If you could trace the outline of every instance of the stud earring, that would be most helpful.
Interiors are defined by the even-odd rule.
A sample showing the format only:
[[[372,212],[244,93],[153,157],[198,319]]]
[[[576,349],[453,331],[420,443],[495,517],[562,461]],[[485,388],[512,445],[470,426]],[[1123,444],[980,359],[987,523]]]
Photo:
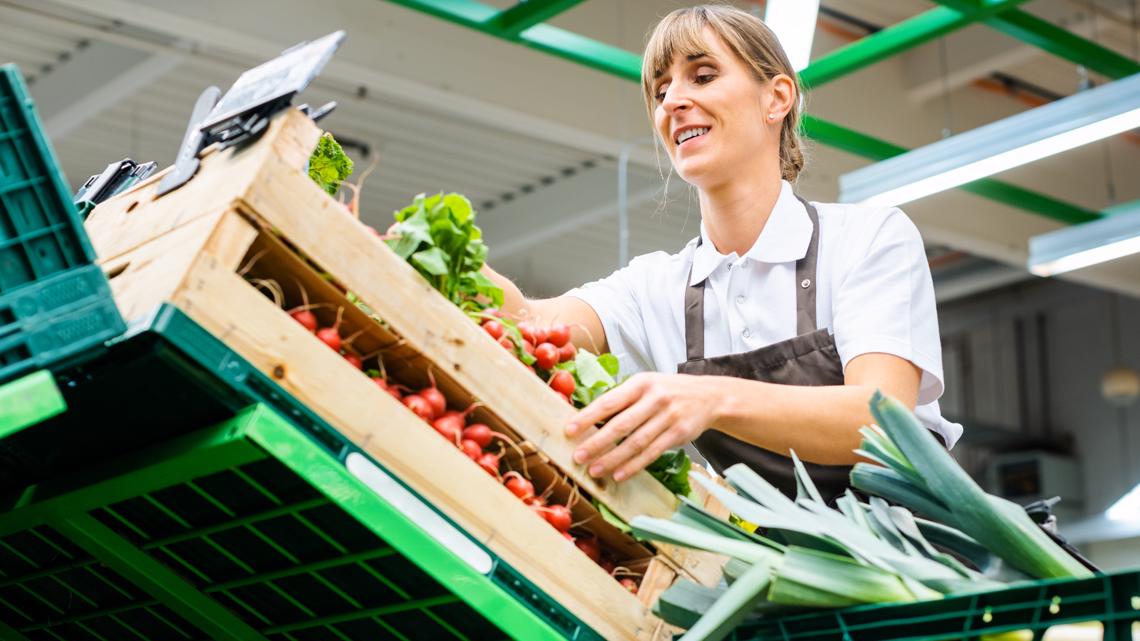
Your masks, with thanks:
[[[770,120],[774,120],[776,116],[774,115],[776,114],[768,114],[768,119]]]

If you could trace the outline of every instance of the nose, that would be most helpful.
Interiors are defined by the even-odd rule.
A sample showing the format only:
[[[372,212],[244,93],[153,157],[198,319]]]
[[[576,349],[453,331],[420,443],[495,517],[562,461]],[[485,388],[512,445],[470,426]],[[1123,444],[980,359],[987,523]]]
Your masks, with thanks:
[[[686,91],[681,83],[672,83],[666,90],[662,106],[667,113],[672,113],[685,110],[692,106],[691,100],[688,96]]]

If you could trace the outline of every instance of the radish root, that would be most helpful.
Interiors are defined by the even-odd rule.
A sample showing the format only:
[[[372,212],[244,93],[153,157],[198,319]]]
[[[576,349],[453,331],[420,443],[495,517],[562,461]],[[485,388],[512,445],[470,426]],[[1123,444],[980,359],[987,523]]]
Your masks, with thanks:
[[[266,254],[270,249],[263,249],[252,256],[237,272],[239,276],[243,277],[251,270],[258,260]]]

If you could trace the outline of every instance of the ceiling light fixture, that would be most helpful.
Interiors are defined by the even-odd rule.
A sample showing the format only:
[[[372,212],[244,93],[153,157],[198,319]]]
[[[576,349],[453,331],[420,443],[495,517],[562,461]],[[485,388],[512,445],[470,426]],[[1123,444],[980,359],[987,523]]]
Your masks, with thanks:
[[[819,0],[768,0],[763,21],[777,36],[793,67],[797,72],[807,67],[809,63],[813,39],[818,16]]]
[[[1029,271],[1039,276],[1048,277],[1116,259],[1140,252],[1140,200],[1104,211],[1107,215],[1102,219],[1065,228],[1030,238],[1028,267]]]
[[[840,179],[840,201],[896,206],[1101,139],[1140,127],[1140,73],[1079,93],[1054,102],[931,144],[843,175]]]

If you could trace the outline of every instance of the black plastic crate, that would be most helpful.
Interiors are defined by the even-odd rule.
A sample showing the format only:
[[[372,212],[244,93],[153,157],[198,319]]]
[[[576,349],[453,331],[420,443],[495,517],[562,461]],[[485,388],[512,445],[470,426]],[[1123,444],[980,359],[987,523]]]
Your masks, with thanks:
[[[96,257],[69,195],[68,188],[18,70],[14,65],[0,66],[0,381],[8,380],[27,371],[87,349],[122,332],[126,327],[112,304],[108,281],[94,262]]]

